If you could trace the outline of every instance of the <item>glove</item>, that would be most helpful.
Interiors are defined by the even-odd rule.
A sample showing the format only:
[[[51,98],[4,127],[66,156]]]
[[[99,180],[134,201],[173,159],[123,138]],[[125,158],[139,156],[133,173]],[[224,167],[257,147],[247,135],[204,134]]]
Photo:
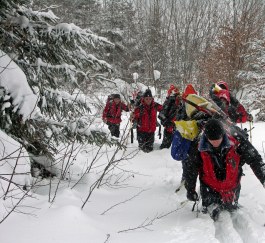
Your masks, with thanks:
[[[247,119],[248,121],[252,122],[253,120],[253,116],[250,114],[248,114]]]
[[[199,198],[197,192],[194,190],[190,191],[187,191],[187,199],[191,201],[198,201]]]
[[[135,117],[135,115],[136,114],[132,113],[130,115],[130,120],[133,121]]]
[[[169,120],[167,120],[163,122],[163,125],[161,122],[162,125],[166,127],[169,127],[175,124],[173,123]]]
[[[207,121],[208,120],[201,119],[196,121],[199,128],[200,129],[202,129],[205,125]]]

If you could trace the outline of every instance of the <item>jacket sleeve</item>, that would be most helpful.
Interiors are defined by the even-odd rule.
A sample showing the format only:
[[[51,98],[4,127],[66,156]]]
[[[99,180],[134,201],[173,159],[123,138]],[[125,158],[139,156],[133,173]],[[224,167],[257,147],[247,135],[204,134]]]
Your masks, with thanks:
[[[107,119],[108,112],[110,107],[108,103],[107,103],[103,111],[102,119],[103,117],[103,119]]]
[[[261,156],[255,148],[247,139],[241,138],[240,144],[237,150],[238,152],[241,156],[241,165],[243,166],[244,163],[247,163],[251,168],[255,175],[263,185],[265,181],[265,164],[263,161]]]
[[[134,120],[136,120],[137,121],[140,117],[140,109],[138,106],[134,111],[133,115],[134,113]]]
[[[196,183],[199,172],[199,166],[202,162],[201,161],[200,153],[197,148],[198,148],[198,141],[193,141],[195,142],[192,142],[189,152],[188,158],[182,161],[183,171],[183,175],[185,179],[185,187],[187,191],[195,191],[196,187]]]
[[[163,125],[167,122],[168,118],[167,114],[168,114],[169,109],[170,105],[170,100],[168,97],[163,104],[161,111],[159,113],[158,117],[161,121],[162,126]]]
[[[121,103],[121,109],[127,112],[129,111],[129,110],[128,106],[123,103]]]
[[[237,123],[241,123],[241,122],[243,123],[247,122],[248,114],[242,104],[240,104],[237,106],[236,113],[238,114],[239,118],[237,119]]]
[[[163,108],[163,106],[161,104],[157,103],[155,103],[157,111],[160,112]]]
[[[248,114],[244,107],[235,97],[231,95],[231,107],[229,109],[229,116],[231,116],[232,120],[237,123],[244,123],[246,122],[248,118]]]

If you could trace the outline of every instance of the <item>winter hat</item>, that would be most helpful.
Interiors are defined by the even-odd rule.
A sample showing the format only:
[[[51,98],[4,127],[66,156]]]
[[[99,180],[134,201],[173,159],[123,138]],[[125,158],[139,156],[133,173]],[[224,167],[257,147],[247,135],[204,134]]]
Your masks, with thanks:
[[[120,99],[120,97],[121,99],[120,94],[114,94],[113,97],[113,99],[117,98]]]
[[[150,89],[147,89],[144,94],[143,97],[152,97],[152,93]]]
[[[221,138],[224,134],[225,132],[222,124],[219,120],[215,119],[209,119],[205,125],[204,129],[204,133],[208,139],[213,140],[217,140]]]
[[[176,94],[179,94],[179,92],[178,88],[173,85],[170,85],[170,87],[167,92],[168,96],[172,96]]]

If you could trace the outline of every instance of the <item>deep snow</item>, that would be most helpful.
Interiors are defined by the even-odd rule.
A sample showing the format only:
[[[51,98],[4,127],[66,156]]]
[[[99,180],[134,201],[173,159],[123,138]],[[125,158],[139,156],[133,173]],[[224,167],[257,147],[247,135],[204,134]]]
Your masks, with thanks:
[[[233,214],[222,212],[219,219],[216,223],[207,215],[191,211],[193,202],[186,202],[185,191],[183,187],[176,195],[175,190],[180,181],[182,171],[180,162],[172,160],[169,149],[157,150],[161,142],[156,135],[155,146],[156,150],[148,154],[140,152],[130,160],[121,162],[110,180],[112,186],[105,185],[96,190],[82,211],[81,207],[88,193],[89,186],[97,176],[100,167],[95,167],[92,173],[85,177],[79,185],[71,189],[69,180],[65,180],[60,186],[60,191],[52,204],[48,202],[48,186],[49,180],[42,181],[40,186],[32,193],[33,198],[27,198],[23,203],[24,207],[18,209],[24,213],[12,213],[0,226],[0,243],[29,243],[33,242],[44,243],[81,243],[85,242],[98,243],[108,242],[119,243],[146,243],[205,242],[265,242],[265,190],[253,173],[249,166],[244,166],[245,175],[242,179],[242,190],[239,202],[243,207]],[[253,143],[264,159],[264,135],[265,123],[255,123],[252,135]],[[95,148],[87,146],[79,154],[76,160],[77,165],[72,168],[73,176],[95,152]],[[137,150],[137,142],[129,143],[126,153]],[[106,157],[99,159],[98,165],[103,164]],[[52,183],[56,186],[57,180],[53,178]],[[121,170],[126,172],[119,178]]]

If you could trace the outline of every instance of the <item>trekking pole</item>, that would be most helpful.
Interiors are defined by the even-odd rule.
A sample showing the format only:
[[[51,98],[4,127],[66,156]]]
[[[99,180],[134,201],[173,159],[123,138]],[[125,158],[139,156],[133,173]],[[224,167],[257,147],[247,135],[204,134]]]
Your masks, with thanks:
[[[134,139],[134,137],[133,126],[131,129],[131,143],[133,143]]]
[[[134,104],[131,110],[130,117],[130,122],[132,123],[131,126],[130,130],[131,134],[131,143],[133,143],[134,138],[134,134],[133,130],[134,126],[134,122],[132,118],[131,117],[134,112],[135,108]]]
[[[198,218],[200,210],[199,212],[199,209],[200,195],[198,195],[198,200],[195,201],[192,208],[192,212],[195,211],[195,206],[196,208],[196,218]]]
[[[161,124],[159,122],[159,129],[158,134],[160,140],[161,138]]]
[[[253,122],[249,121],[250,129],[249,134],[250,132],[250,137],[249,135],[250,139],[250,143],[252,144],[252,123]]]

